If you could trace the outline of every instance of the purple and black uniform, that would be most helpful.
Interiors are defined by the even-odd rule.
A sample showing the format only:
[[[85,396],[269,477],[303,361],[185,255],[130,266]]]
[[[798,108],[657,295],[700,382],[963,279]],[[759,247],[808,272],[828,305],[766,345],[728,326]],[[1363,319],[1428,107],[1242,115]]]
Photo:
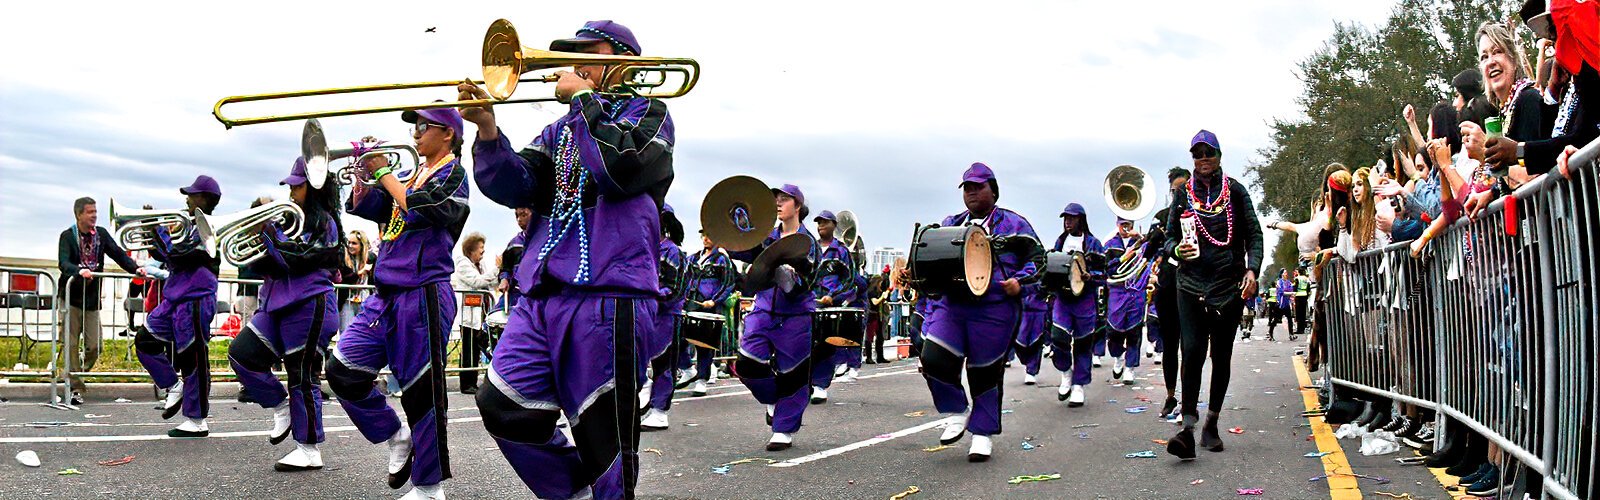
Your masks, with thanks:
[[[648,357],[651,367],[651,388],[647,407],[663,411],[670,410],[676,375],[679,351],[681,347],[677,332],[677,327],[684,310],[684,291],[673,286],[681,288],[685,284],[661,282],[657,302],[657,309]],[[680,271],[685,267],[685,257],[681,249],[673,241],[663,238],[660,244],[658,265],[667,266]]]
[[[859,293],[854,277],[854,264],[849,250],[836,238],[823,245],[819,240],[818,246],[821,250],[819,264],[831,260],[841,261],[844,267],[851,270],[851,276],[845,278],[832,274],[823,275],[818,278],[812,290],[813,297],[817,299],[831,296],[834,304],[826,307],[857,307],[853,304]],[[813,346],[810,382],[813,386],[825,389],[830,387],[836,366],[846,363],[853,356],[857,367],[860,362],[860,348],[841,348],[825,343],[818,342]]]
[[[1040,370],[1045,331],[1049,328],[1049,305],[1046,292],[1036,288],[1027,291],[1022,298],[1022,315],[1018,325],[1013,347],[1019,361],[1023,364],[1026,374],[1036,376]]]
[[[991,286],[983,296],[949,295],[926,299],[928,312],[922,357],[925,376],[937,410],[944,414],[960,414],[968,411],[969,397],[961,382],[963,364],[971,386],[971,411],[966,428],[975,435],[990,436],[1001,433],[1000,412],[1004,364],[1022,316],[1022,297],[1037,288],[1038,257],[1043,254],[1033,227],[1022,215],[996,206],[987,217],[975,219],[968,211],[945,218],[941,226],[957,226],[978,222],[986,229],[991,238],[1032,239],[1030,252],[1024,253],[1006,250],[1010,245],[996,249]],[[1014,297],[1005,295],[999,282],[1014,278],[1024,285],[1022,295]]]
[[[382,236],[374,272],[375,293],[363,301],[360,311],[341,336],[326,370],[331,388],[359,431],[372,443],[385,442],[397,433],[402,422],[373,383],[382,368],[388,366],[404,390],[401,402],[411,434],[413,460],[409,478],[415,486],[435,485],[452,476],[446,443],[445,366],[447,344],[458,306],[449,280],[455,266],[451,255],[469,214],[467,169],[456,160],[451,160],[423,179],[414,179],[407,190],[405,211],[383,188],[373,188],[347,203],[346,212],[379,224]]]
[[[229,347],[229,359],[245,392],[263,408],[276,408],[288,399],[294,440],[305,445],[323,442],[321,375],[328,344],[340,327],[332,278],[343,257],[343,232],[337,221],[338,213],[316,217],[318,226],[294,238],[286,238],[277,224],[270,225],[262,234],[267,254],[249,266],[264,278],[259,294],[261,307]],[[288,380],[288,391],[271,371],[273,364],[284,363]],[[296,165],[303,172],[303,161]]]
[[[1093,346],[1099,336],[1095,335],[1099,326],[1097,303],[1099,297],[1104,291],[1104,274],[1102,269],[1090,268],[1091,277],[1082,294],[1077,297],[1057,297],[1052,302],[1052,317],[1051,338],[1053,366],[1065,376],[1070,372],[1073,385],[1088,385],[1092,379]],[[1068,248],[1069,235],[1065,233],[1058,237],[1052,249],[1056,252],[1074,250],[1093,255],[1104,255],[1105,248],[1099,239],[1086,230],[1082,237],[1081,248]]]
[[[689,264],[695,271],[690,273],[690,281],[686,283],[687,293],[686,310],[724,314],[724,304],[735,291],[731,273],[733,268],[732,260],[724,249],[703,249],[690,257]],[[690,357],[693,353],[695,372],[694,380],[705,381],[709,380],[712,368],[712,363],[716,354],[712,349],[696,346],[691,350],[686,347],[680,354],[680,369],[689,369],[691,361]],[[713,302],[712,308],[704,308],[700,304],[707,301]],[[719,269],[727,272],[712,272]]]
[[[815,299],[810,290],[812,286],[808,276],[798,276],[794,288],[787,292],[775,287],[757,293],[752,309],[745,319],[744,332],[738,343],[739,355],[734,367],[735,373],[760,403],[774,406],[770,428],[776,433],[794,433],[800,429],[810,394],[809,376],[812,362],[812,314],[816,307]],[[733,259],[750,262],[763,250],[783,237],[780,228],[775,228],[758,248],[741,252],[729,252]],[[797,232],[815,240],[814,236],[802,221]],[[819,247],[812,243],[813,258],[820,255]]]
[[[1107,284],[1108,305],[1105,322],[1108,328],[1109,352],[1113,358],[1121,356],[1128,367],[1140,367],[1139,347],[1141,339],[1139,330],[1145,325],[1145,317],[1149,308],[1146,289],[1149,282],[1151,266],[1147,262],[1123,283]],[[1127,252],[1139,252],[1144,254],[1130,259],[1146,259],[1152,250],[1159,251],[1159,249],[1140,245],[1134,246],[1135,241],[1116,235],[1107,245],[1107,249],[1121,249]],[[1108,262],[1108,272],[1119,267],[1119,261]]]
[[[172,388],[182,376],[182,415],[192,419],[205,419],[209,413],[209,353],[210,325],[216,312],[219,259],[207,252],[196,230],[187,230],[185,238],[175,242],[165,226],[157,226],[157,239],[151,250],[151,257],[166,264],[170,274],[162,286],[162,302],[147,315],[147,330],[139,333],[135,339],[139,361],[147,369],[157,387]]]
[[[868,290],[870,282],[865,275],[853,272],[855,285],[852,298],[847,302],[847,306],[857,308],[866,312],[862,316],[862,327],[865,332],[864,342],[868,345],[872,345],[871,341],[878,332],[866,330],[870,324],[869,317],[872,313],[869,307]],[[859,370],[863,359],[863,347],[838,347],[834,359],[834,365],[844,365],[849,368]]]
[[[518,299],[494,353],[488,376],[490,384],[476,395],[485,426],[525,485],[539,498],[630,498],[638,477],[639,390],[644,381],[658,307],[659,281],[657,255],[662,236],[660,211],[673,177],[674,128],[662,101],[587,92],[573,97],[566,114],[548,126],[524,149],[515,152],[503,131],[494,141],[477,140],[473,145],[476,183],[488,198],[506,207],[532,207],[535,215],[525,230],[527,249],[515,272]],[[574,444],[557,430],[556,423],[563,412],[570,421]],[[605,21],[601,27],[614,30],[621,26]]]

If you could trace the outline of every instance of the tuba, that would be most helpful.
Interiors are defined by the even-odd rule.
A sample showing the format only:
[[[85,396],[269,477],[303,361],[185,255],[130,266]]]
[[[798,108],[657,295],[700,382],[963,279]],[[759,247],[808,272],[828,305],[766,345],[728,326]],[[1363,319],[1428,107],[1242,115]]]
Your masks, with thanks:
[[[119,206],[113,198],[109,203],[109,219],[113,224],[115,240],[126,252],[150,250],[155,244],[157,226],[177,226],[172,235],[174,240],[184,239],[195,226],[196,212],[184,209],[150,210],[132,210]]]
[[[1121,165],[1111,170],[1104,179],[1103,196],[1105,201],[1115,215],[1128,220],[1138,221],[1148,216],[1164,203],[1165,191],[1159,184],[1155,177],[1140,168],[1130,165]]]
[[[266,255],[266,245],[260,230],[265,224],[276,223],[283,228],[284,235],[291,238],[299,236],[303,230],[305,215],[298,206],[288,201],[276,201],[243,211],[214,217],[200,217],[197,224],[202,238],[213,255],[220,251],[223,258],[235,266],[245,267]]]
[[[838,221],[836,231],[839,240],[848,250],[853,261],[859,269],[865,269],[866,265],[865,240],[859,236],[859,219],[851,210],[843,210],[837,214]]]

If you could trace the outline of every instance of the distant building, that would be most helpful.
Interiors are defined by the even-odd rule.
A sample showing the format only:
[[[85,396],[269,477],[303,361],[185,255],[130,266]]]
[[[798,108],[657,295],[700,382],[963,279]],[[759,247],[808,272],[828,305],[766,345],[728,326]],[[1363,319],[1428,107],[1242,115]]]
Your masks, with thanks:
[[[906,255],[905,251],[890,247],[881,247],[870,251],[867,257],[867,262],[866,271],[872,273],[880,272],[886,266],[892,266],[896,259],[902,258]]]

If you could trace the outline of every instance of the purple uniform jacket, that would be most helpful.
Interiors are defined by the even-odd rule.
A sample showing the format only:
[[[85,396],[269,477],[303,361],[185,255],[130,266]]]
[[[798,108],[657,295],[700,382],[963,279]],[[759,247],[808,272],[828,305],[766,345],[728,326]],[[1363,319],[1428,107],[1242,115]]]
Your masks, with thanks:
[[[392,197],[381,188],[374,186],[359,200],[352,196],[347,205],[347,212],[379,224],[381,236],[378,259],[374,266],[374,282],[380,286],[412,288],[439,282],[448,282],[454,270],[454,261],[451,252],[455,247],[469,213],[467,172],[457,159],[441,167],[419,184],[406,190],[407,210],[395,218],[396,205]]]
[[[693,274],[690,284],[690,300],[697,302],[711,301],[715,306],[720,304],[733,294],[735,284],[726,282],[732,276],[707,274],[703,272]],[[731,270],[733,266],[732,260],[725,251],[705,249],[695,254],[691,259],[694,266],[701,269],[706,269],[712,266],[719,266]]]
[[[167,301],[181,301],[202,298],[215,298],[217,292],[219,259],[207,253],[198,236],[198,231],[191,230],[185,239],[173,242],[170,234],[165,226],[157,226],[157,242],[152,246],[151,255],[155,260],[165,263],[170,274],[163,284],[162,298]]]
[[[681,314],[684,308],[684,290],[674,290],[668,287],[666,283],[658,283],[658,300],[662,310],[671,314]],[[683,269],[685,265],[685,257],[681,249],[670,240],[662,239],[659,244],[660,258],[669,262],[676,263],[679,269]],[[680,282],[678,286],[685,286],[687,282]]]
[[[673,178],[672,155],[674,140],[673,123],[662,101],[640,98],[618,98],[587,92],[572,100],[568,113],[549,125],[520,153],[513,150],[503,131],[496,140],[474,142],[475,179],[481,191],[492,200],[507,207],[533,207],[535,216],[525,230],[527,249],[516,271],[516,283],[522,294],[566,288],[617,296],[654,297],[658,294],[657,248],[661,235],[659,211]],[[560,235],[562,227],[555,227],[558,177],[562,161],[572,161],[582,167],[581,224],[574,222],[563,237],[551,242],[553,234]],[[571,138],[563,149],[563,136]],[[587,262],[587,274],[580,269]]]
[[[1277,306],[1281,309],[1288,309],[1292,307],[1294,298],[1295,286],[1292,280],[1284,278],[1280,278],[1277,282],[1278,298]]]
[[[506,249],[509,249],[514,247],[525,246],[526,232],[520,229],[508,243]],[[505,269],[501,269],[498,274],[500,279],[503,281],[511,280],[512,274],[511,270]]]
[[[1092,317],[1096,315],[1097,298],[1104,288],[1104,269],[1090,269],[1091,279],[1087,285],[1083,294],[1076,298],[1058,298],[1053,302],[1052,311],[1052,321],[1057,324],[1066,325],[1073,324],[1071,317]],[[1105,247],[1099,239],[1090,233],[1086,232],[1083,237],[1083,251],[1087,253],[1100,254],[1105,254]],[[1062,251],[1066,242],[1067,235],[1063,233],[1055,242],[1052,251]]]
[[[782,315],[793,315],[808,314],[816,309],[816,301],[810,291],[811,285],[810,276],[798,276],[796,285],[791,291],[786,293],[776,287],[758,292],[751,311],[762,311]],[[760,252],[781,238],[781,227],[774,229],[762,244],[753,249],[740,252],[730,252],[730,256],[734,259],[746,262],[753,262]],[[815,236],[802,222],[797,234],[804,234],[815,241]],[[814,242],[812,246],[813,257],[817,257],[818,249]]]
[[[860,291],[855,285],[855,281],[852,276],[849,282],[841,281],[836,275],[826,275],[818,278],[817,286],[813,288],[813,295],[819,299],[824,296],[833,296],[833,307],[843,307],[853,302]],[[853,277],[855,267],[850,252],[837,238],[830,241],[826,246],[821,248],[820,262],[832,259],[842,261],[852,272]]]
[[[329,221],[323,231],[313,235],[310,230],[294,238],[286,238],[275,223],[264,231],[267,255],[251,264],[251,268],[264,277],[259,293],[262,312],[273,312],[297,305],[309,299],[325,295],[333,291],[333,275],[343,256],[341,229]]]
[[[1029,256],[1013,251],[995,250],[996,259],[991,272],[991,285],[984,295],[975,299],[965,296],[954,296],[946,295],[934,300],[941,303],[951,300],[974,301],[981,303],[997,303],[1009,300],[1021,301],[1021,298],[1007,297],[999,283],[1008,279],[1016,279],[1024,284],[1020,297],[1025,297],[1036,292],[1038,286],[1035,280],[1039,265]],[[1021,215],[1009,210],[996,207],[984,225],[991,239],[999,237],[1026,237],[1038,242],[1038,237],[1030,223]],[[948,217],[941,222],[941,226],[955,226],[967,224],[971,218],[970,212],[965,211]]]
[[[1147,264],[1132,277],[1123,283],[1107,285],[1108,297],[1107,323],[1115,330],[1126,331],[1135,327],[1142,321],[1148,307],[1146,291],[1150,275],[1150,266]],[[1107,249],[1125,249],[1129,251],[1139,251],[1138,247],[1130,249],[1126,246],[1135,241],[1116,236],[1106,245]],[[1118,267],[1118,262],[1109,262],[1108,274]]]

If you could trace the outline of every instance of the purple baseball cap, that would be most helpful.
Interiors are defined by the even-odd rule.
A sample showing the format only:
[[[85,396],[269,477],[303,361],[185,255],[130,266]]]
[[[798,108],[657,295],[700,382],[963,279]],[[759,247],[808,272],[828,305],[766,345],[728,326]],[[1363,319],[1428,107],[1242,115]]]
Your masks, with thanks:
[[[1075,202],[1074,203],[1070,203],[1064,208],[1060,214],[1063,217],[1070,215],[1079,216],[1085,216],[1085,210],[1083,206]]]
[[[587,21],[576,33],[573,38],[553,40],[548,48],[553,51],[571,52],[582,46],[601,41],[611,43],[615,49],[622,49],[635,55],[642,55],[639,43],[630,29],[625,26],[610,20]]]
[[[1196,145],[1204,144],[1208,145],[1215,149],[1220,153],[1222,151],[1218,140],[1215,134],[1209,131],[1201,129],[1192,139],[1189,148],[1192,152]]]
[[[302,184],[308,182],[307,171],[307,164],[303,157],[297,157],[288,176],[280,181],[280,185],[287,185],[292,186]]]
[[[818,216],[813,219],[814,222],[820,222],[824,220],[831,221],[837,223],[837,219],[834,213],[828,210],[823,210]]]
[[[664,202],[662,208],[662,213],[669,214],[675,214],[675,212],[671,205]]]
[[[969,182],[978,183],[985,183],[995,179],[994,172],[986,164],[979,162],[974,162],[965,172],[962,179],[962,185]]]
[[[205,175],[199,175],[190,186],[181,188],[179,190],[181,194],[189,195],[193,194],[208,193],[220,197],[221,193],[219,185],[212,177]]]
[[[1119,215],[1116,219],[1119,225],[1125,222],[1134,222],[1134,220],[1125,218],[1120,216]]]
[[[785,184],[780,188],[773,188],[772,191],[774,195],[780,194],[785,194],[794,198],[799,206],[804,207],[806,206],[805,198],[803,193],[798,186],[791,184]]]
[[[463,131],[463,120],[459,111],[453,108],[434,108],[436,109],[410,110],[402,112],[402,121],[415,124],[420,119],[448,127],[458,137],[464,138]]]

